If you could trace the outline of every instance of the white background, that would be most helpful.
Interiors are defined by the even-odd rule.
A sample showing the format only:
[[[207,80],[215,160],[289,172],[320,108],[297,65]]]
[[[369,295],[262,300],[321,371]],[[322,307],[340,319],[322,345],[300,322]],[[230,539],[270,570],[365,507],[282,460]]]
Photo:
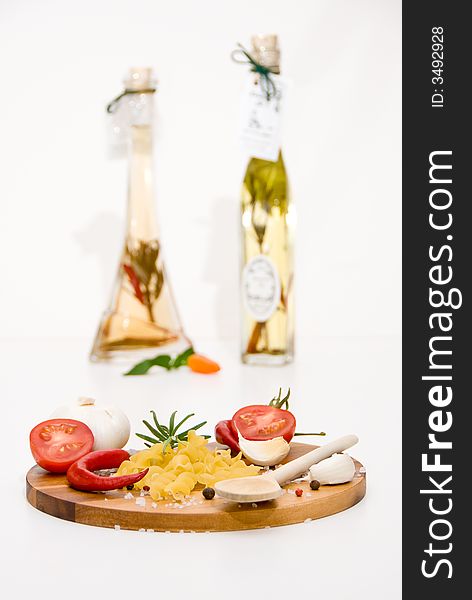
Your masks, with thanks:
[[[92,590],[116,594],[188,594],[197,599],[213,595],[228,598],[255,597],[328,596],[333,600],[400,599],[400,274],[401,10],[399,0],[216,1],[0,1],[2,108],[0,112],[0,342],[1,396],[4,409],[4,468],[7,472],[0,497],[3,509],[4,589],[45,598],[82,598]],[[321,427],[333,437],[354,431],[362,440],[353,452],[368,468],[368,495],[362,503],[347,512],[309,524],[261,531],[195,536],[119,532],[83,527],[53,519],[30,508],[24,499],[24,473],[32,463],[26,441],[29,430],[57,406],[84,394],[119,405],[128,412],[135,432],[149,408],[191,410],[212,422],[231,415],[242,403],[265,402],[279,385],[292,387],[299,428]],[[131,65],[152,65],[158,78],[156,142],[156,198],[169,269],[187,333],[224,365],[218,377],[205,379],[189,373],[160,373],[138,380],[122,379],[119,368],[87,363],[87,355],[101,312],[107,304],[123,237],[126,191],[126,162],[110,153],[104,105],[121,90],[122,77]],[[228,56],[238,41],[247,45],[254,32],[279,33],[283,71],[293,82],[285,118],[284,151],[298,214],[296,273],[298,354],[293,366],[277,369],[242,367],[238,360],[238,244],[239,188],[245,165],[238,142],[239,99],[245,68],[232,63]]]
[[[305,335],[359,335],[400,333],[400,271],[400,2],[392,0],[298,1],[100,1],[2,1],[0,38],[3,108],[0,114],[2,191],[0,224],[2,288],[1,330],[4,336],[94,335],[99,315],[108,302],[123,238],[127,172],[126,161],[110,156],[104,107],[122,88],[122,79],[130,65],[152,65],[159,82],[155,152],[157,204],[169,269],[186,329],[191,337],[232,337],[238,335],[238,232],[239,190],[245,164],[238,141],[239,95],[246,68],[231,62],[229,56],[238,41],[248,46],[252,32],[278,32],[280,39],[283,72],[294,82],[285,116],[284,151],[298,214],[296,281],[298,327]]]

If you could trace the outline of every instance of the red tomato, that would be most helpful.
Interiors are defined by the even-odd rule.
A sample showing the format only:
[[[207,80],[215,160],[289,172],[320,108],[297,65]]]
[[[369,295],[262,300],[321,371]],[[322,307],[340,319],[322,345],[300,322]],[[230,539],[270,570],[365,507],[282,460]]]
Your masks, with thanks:
[[[269,440],[281,436],[289,443],[294,435],[296,425],[296,421],[294,415],[290,411],[272,406],[264,405],[251,405],[240,409],[234,415],[232,420],[234,425],[244,438],[250,440]]]
[[[56,473],[65,473],[74,462],[91,451],[94,443],[94,435],[88,426],[79,421],[71,419],[52,419],[36,425],[30,433],[30,445],[33,456],[38,465],[48,471]]]

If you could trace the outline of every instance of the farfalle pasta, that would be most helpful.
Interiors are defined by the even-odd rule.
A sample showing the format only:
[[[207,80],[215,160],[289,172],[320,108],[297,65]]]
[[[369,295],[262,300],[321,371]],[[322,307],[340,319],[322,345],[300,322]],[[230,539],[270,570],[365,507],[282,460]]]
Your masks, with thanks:
[[[151,496],[155,501],[170,498],[181,500],[191,492],[197,484],[205,486],[212,486],[219,481],[232,478],[257,475],[260,471],[260,467],[253,465],[248,465],[242,460],[240,452],[236,457],[231,457],[230,450],[208,449],[206,439],[197,435],[195,431],[189,431],[187,442],[179,442],[177,448],[173,449],[167,447],[163,453],[163,443],[157,443],[148,449],[138,452],[122,463],[118,470],[117,475],[122,475],[136,473],[149,468],[147,475],[134,486],[139,490],[145,486],[149,487]]]

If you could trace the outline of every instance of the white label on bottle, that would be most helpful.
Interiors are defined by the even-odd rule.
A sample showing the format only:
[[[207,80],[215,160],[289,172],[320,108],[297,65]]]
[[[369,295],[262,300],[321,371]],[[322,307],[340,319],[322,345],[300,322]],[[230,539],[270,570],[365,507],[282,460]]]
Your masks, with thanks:
[[[254,74],[250,74],[246,82],[242,100],[241,123],[241,141],[244,149],[249,156],[275,162],[278,158],[281,142],[281,123],[282,107],[285,96],[286,86],[285,82],[277,75],[269,75],[275,86],[275,93],[269,83],[268,88],[271,96],[268,100],[266,87],[259,82],[255,82]]]
[[[242,287],[244,306],[254,320],[258,322],[264,322],[268,320],[276,310],[279,304],[281,295],[281,286],[279,277],[276,266],[271,259],[263,255],[259,255],[249,260],[244,268],[242,278]]]

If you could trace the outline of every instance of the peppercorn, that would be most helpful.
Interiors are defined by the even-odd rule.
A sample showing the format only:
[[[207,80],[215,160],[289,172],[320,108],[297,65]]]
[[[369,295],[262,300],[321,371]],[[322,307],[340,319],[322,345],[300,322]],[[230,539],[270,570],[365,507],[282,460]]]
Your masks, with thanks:
[[[150,491],[150,487],[146,485],[143,486],[143,491],[148,492]]]
[[[210,487],[207,487],[203,489],[202,493],[205,499],[209,500],[213,499],[215,495],[215,491],[214,489]]]
[[[318,490],[320,486],[320,482],[316,480],[312,480],[310,483],[310,488],[313,490]]]
[[[131,485],[127,485],[126,488],[126,489],[130,491],[133,490],[134,486],[133,484],[129,484]]]
[[[295,494],[297,497],[301,497],[303,494],[303,490],[300,488],[298,488],[295,490]]]

